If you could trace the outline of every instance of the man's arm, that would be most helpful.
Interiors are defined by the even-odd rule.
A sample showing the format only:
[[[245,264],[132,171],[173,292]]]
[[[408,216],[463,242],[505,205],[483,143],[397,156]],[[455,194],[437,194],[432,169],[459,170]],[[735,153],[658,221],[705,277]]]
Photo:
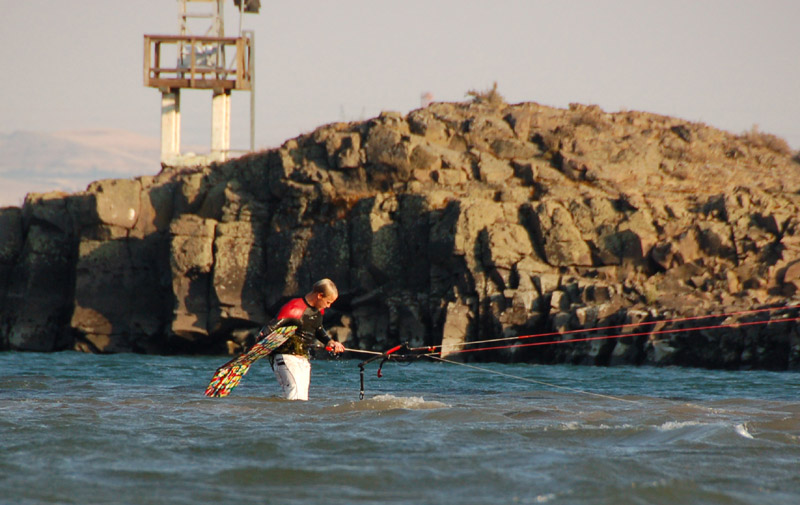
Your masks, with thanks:
[[[332,338],[321,325],[320,328],[316,331],[315,335],[317,339],[325,345],[326,349],[333,352],[337,354],[343,352],[344,352],[345,348],[343,344],[339,342]]]

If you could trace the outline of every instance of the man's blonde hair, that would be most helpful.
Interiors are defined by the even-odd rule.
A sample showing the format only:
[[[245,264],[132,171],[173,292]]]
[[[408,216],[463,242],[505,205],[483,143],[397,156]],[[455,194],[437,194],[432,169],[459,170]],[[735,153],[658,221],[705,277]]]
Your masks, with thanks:
[[[316,293],[320,293],[327,298],[338,298],[338,290],[336,286],[332,280],[326,278],[316,282],[313,286],[312,292]]]

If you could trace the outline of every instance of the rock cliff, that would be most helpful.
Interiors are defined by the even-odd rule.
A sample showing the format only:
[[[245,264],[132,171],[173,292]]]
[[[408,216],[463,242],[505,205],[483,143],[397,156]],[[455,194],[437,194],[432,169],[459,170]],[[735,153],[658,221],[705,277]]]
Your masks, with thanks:
[[[490,95],[477,95],[472,103],[438,103],[407,114],[388,113],[364,122],[327,125],[273,149],[212,166],[183,169],[165,167],[158,176],[94,182],[82,193],[29,194],[22,208],[0,209],[0,348],[42,351],[69,349],[106,352],[184,353],[238,351],[289,296],[301,294],[318,278],[331,277],[339,287],[341,297],[326,317],[332,332],[349,347],[380,350],[401,341],[457,349],[462,342],[560,331],[550,341],[625,333],[636,336],[540,346],[523,346],[467,355],[472,358],[552,363],[681,365],[715,367],[788,369],[800,367],[800,331],[796,321],[800,296],[800,165],[781,139],[755,131],[737,136],[702,124],[640,112],[606,113],[597,107],[574,104],[564,110],[531,103],[508,105]],[[625,325],[623,329],[576,334],[570,330]],[[726,328],[669,333],[663,330],[716,325]],[[785,307],[762,313],[734,314],[745,309]],[[703,315],[718,316],[696,321],[669,321]]]

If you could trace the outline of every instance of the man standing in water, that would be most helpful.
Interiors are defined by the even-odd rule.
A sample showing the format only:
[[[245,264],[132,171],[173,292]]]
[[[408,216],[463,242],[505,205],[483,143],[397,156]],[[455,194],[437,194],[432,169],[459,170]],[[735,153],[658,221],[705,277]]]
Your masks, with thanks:
[[[322,279],[314,284],[311,291],[302,297],[290,300],[280,310],[270,327],[285,326],[287,322],[281,322],[286,319],[294,319],[293,323],[298,325],[296,332],[270,354],[270,361],[285,398],[291,400],[308,400],[308,391],[310,383],[310,371],[309,350],[315,338],[324,344],[328,349],[337,354],[345,350],[344,345],[329,336],[322,325],[324,311],[338,298],[338,290],[331,279]]]

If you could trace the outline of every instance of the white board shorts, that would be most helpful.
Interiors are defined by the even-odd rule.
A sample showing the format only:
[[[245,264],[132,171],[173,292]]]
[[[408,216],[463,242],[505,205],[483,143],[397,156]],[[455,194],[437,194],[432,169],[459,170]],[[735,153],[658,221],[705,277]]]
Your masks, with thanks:
[[[310,382],[310,375],[311,367],[309,359],[303,356],[299,356],[290,354],[277,354],[274,359],[273,370],[277,380],[282,389],[284,397],[288,400],[300,400],[307,401]]]

